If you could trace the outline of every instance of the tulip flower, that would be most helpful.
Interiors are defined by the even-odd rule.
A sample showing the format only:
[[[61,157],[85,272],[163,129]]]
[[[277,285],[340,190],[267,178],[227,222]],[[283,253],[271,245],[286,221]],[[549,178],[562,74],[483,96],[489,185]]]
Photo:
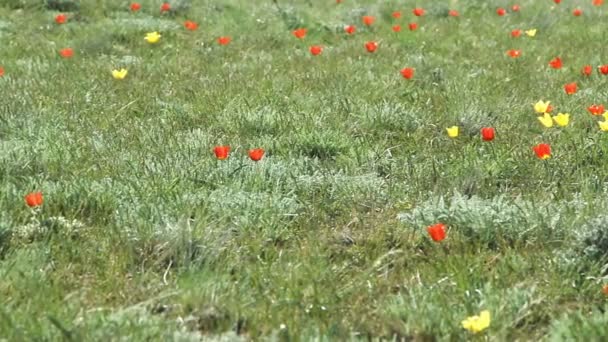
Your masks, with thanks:
[[[161,13],[170,11],[171,9],[171,5],[167,2],[163,2],[165,3],[161,4],[161,8],[160,9]]]
[[[481,129],[481,135],[483,140],[486,141],[490,141],[494,140],[495,136],[495,129],[491,127],[485,127]]]
[[[187,30],[194,31],[198,28],[198,24],[196,22],[188,20],[187,19],[184,23],[184,26]]]
[[[67,18],[68,19],[66,14],[57,14],[55,18],[55,22],[58,24],[63,24],[67,22]]]
[[[573,11],[573,15],[579,17],[577,16],[581,16],[583,12],[581,11],[583,10],[576,8],[578,9],[574,9]]]
[[[454,138],[458,137],[459,133],[459,127],[457,126],[452,126],[447,128],[446,129],[447,133],[450,138]]]
[[[5,72],[4,68],[1,66],[0,67],[0,77],[3,77]]]
[[[605,111],[604,105],[600,104],[598,105],[594,104],[590,106],[586,109],[593,115],[602,115]]]
[[[541,100],[534,104],[534,109],[537,113],[541,114],[551,112],[549,111],[550,101],[545,102]]]
[[[367,26],[371,26],[375,21],[375,17],[371,16],[363,16],[362,19],[363,24]]]
[[[401,75],[406,79],[410,79],[413,78],[415,71],[416,70],[410,67],[403,68],[405,69],[400,70]]]
[[[555,5],[556,4],[560,4],[561,2],[561,0],[554,0]]]
[[[147,33],[145,37],[144,38],[148,43],[153,44],[157,43],[160,40],[161,36],[157,31],[153,32]]]
[[[473,333],[477,333],[482,331],[489,327],[491,321],[490,312],[487,310],[483,310],[477,317],[477,315],[469,317],[461,322],[463,328]]]
[[[132,12],[136,12],[140,10],[141,8],[141,4],[140,4],[136,2],[132,3],[131,2],[130,9]]]
[[[67,59],[73,57],[74,53],[73,49],[71,48],[64,48],[60,50],[59,51],[59,55],[64,58]]]
[[[393,31],[396,32],[400,32],[401,30],[401,26],[399,25],[393,25],[392,28]]]
[[[604,120],[606,121],[602,121],[598,122],[599,128],[600,126],[601,131],[608,131],[608,121]]]
[[[507,53],[510,57],[515,58],[519,57],[521,54],[521,50],[511,49],[507,51]]]
[[[536,155],[539,159],[545,160],[550,158],[551,156],[551,149],[550,145],[543,143],[533,146],[533,150]]]
[[[354,34],[356,30],[356,27],[353,25],[347,25],[349,26],[345,26],[344,30],[347,34],[351,35],[349,34]]]
[[[608,75],[608,64],[606,65],[602,65],[598,67],[599,72],[604,75]]]
[[[601,6],[603,4],[603,0],[593,0],[592,4],[595,6]]]
[[[320,55],[321,54],[323,49],[322,47],[317,45],[314,45],[310,47],[310,53],[314,56]]]
[[[608,284],[605,284],[602,289],[602,291],[604,295],[608,296]]]
[[[257,149],[252,149],[248,151],[248,156],[249,154],[250,159],[257,162],[257,161],[261,160],[264,155],[265,152],[264,149],[260,148],[255,148]]]
[[[425,10],[422,8],[414,8],[416,9],[412,9],[414,10],[412,11],[414,15],[419,17],[424,15],[425,14]]]
[[[392,17],[396,19],[402,18],[401,17],[401,12],[399,11],[395,11],[392,13]]]
[[[436,242],[439,242],[445,239],[446,235],[446,226],[442,223],[437,223],[437,224],[427,227],[427,231],[432,239]]]
[[[552,127],[553,125],[553,120],[550,114],[546,113],[544,113],[544,115],[537,118],[542,125],[548,128]]]
[[[564,127],[568,125],[569,123],[570,114],[568,113],[559,113],[555,116],[553,116],[553,119],[556,124],[561,127]]]
[[[576,93],[577,89],[577,83],[575,82],[571,82],[573,83],[568,83],[564,85],[564,89],[566,93],[566,94],[571,95],[575,93]]]
[[[536,35],[537,31],[537,29],[530,29],[525,31],[525,34],[530,37],[534,37]]]
[[[449,10],[448,12],[448,16],[453,17],[459,17],[460,14],[459,13],[457,10]]]
[[[365,44],[365,46],[366,50],[371,53],[375,52],[378,46],[378,43],[373,41],[370,41]]]
[[[556,69],[560,69],[562,66],[562,61],[560,57],[556,57],[550,61],[549,64],[552,68]]]
[[[37,207],[42,205],[43,203],[43,197],[42,192],[34,192],[28,194],[24,196],[24,199],[27,205],[31,208]]]
[[[514,38],[520,37],[522,31],[519,29],[515,29],[511,31],[511,36]]]
[[[592,73],[592,66],[590,65],[586,65],[581,69],[581,73],[586,76],[590,76]]]
[[[513,12],[519,12],[520,10],[520,6],[518,4],[514,4],[511,9],[512,9]]]
[[[118,80],[122,80],[126,77],[128,73],[127,69],[121,68],[123,69],[117,70],[112,70],[112,74],[113,78]]]
[[[414,31],[418,28],[418,24],[416,23],[410,23],[409,22],[408,27],[410,31]]]
[[[224,146],[218,146],[214,147],[214,153],[215,155],[218,160],[224,160],[228,158],[229,156],[230,150],[230,146],[226,145]]]
[[[225,36],[221,36],[220,38],[219,36],[217,40],[219,45],[224,45],[222,46],[228,45],[231,41],[231,37]]]
[[[305,37],[307,33],[307,29],[305,28],[299,28],[295,30],[292,33],[296,38],[301,39]]]
[[[503,8],[497,8],[496,12],[498,16],[504,16],[506,14],[506,10]]]

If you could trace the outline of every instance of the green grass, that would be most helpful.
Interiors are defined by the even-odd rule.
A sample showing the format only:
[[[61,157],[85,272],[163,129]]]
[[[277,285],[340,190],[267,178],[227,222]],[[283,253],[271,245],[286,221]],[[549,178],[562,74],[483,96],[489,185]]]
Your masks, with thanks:
[[[418,19],[411,14],[414,2],[357,0],[331,1],[173,1],[174,12],[160,16],[158,1],[142,1],[142,11],[130,14],[128,1],[79,2],[65,25],[54,24],[55,11],[40,0],[0,0],[0,64],[6,71],[0,79],[0,278],[0,340],[284,340],[343,340],[347,339],[596,341],[608,339],[608,302],[601,289],[608,280],[608,163],[608,137],[585,107],[607,100],[608,75],[581,76],[581,66],[605,64],[606,5],[597,8],[588,1],[565,1],[557,7],[552,1],[520,0],[521,12],[497,17],[496,6],[511,7],[509,1],[436,1],[423,4],[428,14]],[[558,112],[572,113],[568,128],[543,128],[537,120],[533,103],[549,99]],[[475,336],[463,329],[460,321],[485,309],[492,313],[491,327]],[[438,244],[430,240],[425,227],[439,221],[449,226],[447,239]],[[22,198],[31,191],[43,191],[45,204],[32,211]],[[552,144],[553,158],[541,162],[531,148],[540,142]],[[226,144],[232,147],[229,160],[216,161],[212,147]],[[514,28],[538,28],[537,37],[510,38]],[[485,126],[496,127],[496,140],[483,143],[478,132]],[[247,158],[248,148],[264,147],[265,158],[256,163]],[[144,34],[158,29],[162,35],[159,45],[146,44]],[[130,71],[125,80],[113,80],[110,70],[123,67]],[[568,97],[561,88],[567,82],[578,82],[579,92]],[[404,80],[398,72],[407,65],[417,70],[413,80]],[[65,46],[76,50],[73,59],[61,59],[57,52]],[[308,36],[299,41],[290,32],[297,27],[308,27]],[[460,125],[460,137],[451,141],[444,128]],[[307,48],[316,43],[324,46],[323,55],[312,57]],[[365,29],[360,16],[376,15],[376,25]],[[559,55],[565,67],[554,71],[547,63]],[[187,18],[201,25],[193,33],[182,28]],[[375,54],[365,52],[365,41],[379,41]],[[342,30],[345,24],[357,24],[357,33],[349,37]],[[215,38],[226,35],[234,39],[228,46],[218,46]],[[511,60],[504,52],[521,48],[522,57]],[[411,20],[421,24],[417,32],[406,29]],[[447,9],[457,9],[462,17],[448,18]],[[571,15],[574,6],[584,9],[581,18]],[[399,34],[390,29],[395,21],[404,27]],[[393,10],[403,10],[401,20],[390,17]]]

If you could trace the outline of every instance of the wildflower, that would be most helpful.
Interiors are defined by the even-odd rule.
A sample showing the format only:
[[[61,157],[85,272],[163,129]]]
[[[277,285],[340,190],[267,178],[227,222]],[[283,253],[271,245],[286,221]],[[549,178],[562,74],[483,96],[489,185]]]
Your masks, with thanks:
[[[573,83],[568,83],[564,85],[564,89],[566,93],[566,94],[571,95],[577,92],[577,86],[576,82],[571,82]]]
[[[113,78],[118,80],[122,80],[126,77],[128,73],[127,69],[121,68],[123,69],[117,70],[112,70],[112,74]]]
[[[260,148],[255,148],[257,149],[252,149],[248,151],[248,154],[252,161],[257,161],[261,160],[264,155],[265,152],[264,149]]]
[[[605,111],[604,105],[600,104],[598,105],[594,104],[590,106],[586,109],[593,115],[602,115]]]
[[[601,130],[604,131],[608,131],[608,121],[604,120],[606,121],[602,121],[598,122],[598,124]]]
[[[64,58],[69,58],[73,57],[74,53],[73,49],[71,48],[64,48],[60,50],[59,51],[59,55]]]
[[[562,61],[560,57],[556,57],[550,61],[549,64],[552,68],[556,69],[560,69],[562,66]]]
[[[305,37],[307,33],[307,29],[305,28],[299,28],[295,30],[292,33],[296,38],[301,39]]]
[[[402,18],[401,17],[401,12],[399,11],[395,11],[392,13],[392,17],[396,19]]]
[[[190,20],[186,20],[184,23],[184,26],[187,30],[194,31],[198,28],[198,24],[195,22]]]
[[[573,10],[573,15],[578,17],[579,16],[583,15],[582,14],[582,10],[578,8]]]
[[[445,239],[446,235],[446,226],[442,223],[437,223],[437,224],[427,227],[427,231],[432,239],[436,242],[439,242]]]
[[[356,29],[357,28],[353,25],[347,25],[349,26],[345,26],[344,30],[347,34],[351,34],[355,33]]]
[[[410,31],[414,31],[418,28],[418,24],[416,23],[410,23],[409,22],[408,27]]]
[[[546,127],[549,128],[553,126],[553,121],[551,115],[545,112],[543,116],[539,116],[538,119],[541,124]]]
[[[5,72],[4,68],[1,66],[0,67],[0,77],[3,77]]]
[[[543,143],[542,143],[533,147],[534,152],[538,158],[543,160],[548,159],[551,157],[551,150],[550,145]]]
[[[459,12],[456,10],[449,10],[448,12],[448,16],[455,17],[459,17]]]
[[[519,57],[521,54],[521,50],[511,49],[512,50],[508,50],[507,53],[510,57],[515,58]]]
[[[219,45],[228,45],[231,41],[231,37],[226,36],[222,36],[217,39]]]
[[[608,284],[605,284],[602,289],[602,291],[604,295],[608,296]]]
[[[568,113],[559,113],[555,116],[553,116],[553,119],[556,124],[561,127],[564,127],[568,125],[569,123],[570,114]]]
[[[592,73],[592,66],[590,65],[586,65],[581,69],[581,73],[586,76],[590,76]]]
[[[414,15],[419,17],[424,15],[425,14],[425,10],[422,8],[414,8],[412,12]]]
[[[407,67],[400,70],[401,75],[406,79],[410,79],[413,78],[415,71],[416,70],[410,67]]]
[[[515,29],[511,31],[511,36],[514,38],[516,38],[520,36],[522,31],[519,29]]]
[[[393,25],[392,28],[393,31],[396,32],[400,32],[401,30],[401,26],[399,25]]]
[[[147,33],[145,37],[144,38],[148,43],[153,44],[157,43],[160,40],[161,36],[157,31],[153,32]]]
[[[57,14],[55,18],[55,22],[58,24],[63,24],[67,22],[67,15],[65,14]]]
[[[34,192],[28,194],[24,196],[24,199],[27,205],[32,208],[37,207],[43,204],[43,197],[42,192]]]
[[[452,126],[447,128],[446,129],[447,133],[450,138],[454,138],[458,137],[459,133],[459,127],[457,126]]]
[[[490,141],[494,140],[495,136],[495,129],[491,127],[485,127],[481,129],[481,131],[482,139],[485,141]]]
[[[537,31],[537,29],[530,29],[525,31],[525,34],[530,37],[534,37],[536,35]]]
[[[375,21],[375,17],[371,16],[363,16],[362,18],[363,24],[367,26],[371,26]]]
[[[497,8],[496,12],[498,16],[504,16],[506,14],[506,10],[503,8]]]
[[[560,4],[561,2],[561,0],[554,0],[555,5],[556,4]]]
[[[133,2],[132,4],[131,2],[130,9],[132,12],[136,12],[140,10],[141,9],[141,5],[139,3],[135,2]]]
[[[603,0],[593,0],[592,4],[595,6],[601,6],[603,4]]]
[[[461,322],[462,326],[469,331],[473,333],[477,333],[482,331],[489,327],[491,319],[489,310],[483,310],[479,315],[469,317]]]
[[[228,158],[229,156],[230,150],[230,146],[224,145],[226,146],[218,146],[214,147],[214,153],[217,159],[220,160],[224,160]]]
[[[549,109],[550,103],[550,101],[545,102],[541,100],[538,101],[538,102],[534,104],[534,109],[537,113],[541,114],[549,112],[548,107]]]
[[[323,49],[322,46],[316,45],[314,45],[310,47],[310,53],[314,56],[320,55],[321,54]]]
[[[373,41],[370,41],[365,44],[365,46],[366,50],[371,53],[375,52],[378,46],[378,43]]]
[[[520,10],[520,6],[518,4],[514,4],[511,9],[512,9],[513,12],[519,12]]]
[[[608,64],[604,65],[602,65],[598,67],[599,72],[604,75],[608,75]]]
[[[171,5],[167,2],[163,2],[165,3],[161,4],[161,8],[160,9],[161,13],[170,11],[171,9]]]

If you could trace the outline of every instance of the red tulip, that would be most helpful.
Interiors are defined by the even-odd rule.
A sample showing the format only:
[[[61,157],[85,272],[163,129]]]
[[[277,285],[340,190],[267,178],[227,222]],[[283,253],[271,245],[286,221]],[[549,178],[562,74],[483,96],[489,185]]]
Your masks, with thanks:
[[[520,37],[522,31],[519,29],[515,29],[511,31],[511,36],[515,38]]]
[[[562,61],[560,57],[556,57],[550,61],[549,64],[552,68],[557,69],[563,68],[562,67]]]
[[[608,75],[608,65],[602,65],[598,67],[599,72],[604,75]]]
[[[512,6],[512,11],[514,12],[518,12],[520,10],[520,6],[516,4]]]
[[[481,129],[481,131],[482,139],[485,141],[490,141],[494,140],[495,136],[495,129],[491,127],[485,127]]]
[[[416,23],[409,23],[408,26],[410,31],[413,31],[417,29],[418,28],[418,24]]]
[[[218,160],[224,160],[228,158],[229,156],[230,150],[230,146],[226,146],[218,146],[214,147],[214,151],[215,155]]]
[[[595,104],[594,104],[590,106],[586,109],[593,115],[602,115],[605,111],[604,105],[600,104],[599,105]]]
[[[168,2],[164,2],[161,6],[160,10],[162,14],[162,12],[167,12],[171,10],[171,6]]]
[[[0,77],[3,77],[5,72],[4,68],[1,66],[0,67]]]
[[[561,3],[561,0],[554,0],[554,3],[559,4]]]
[[[602,291],[604,295],[608,296],[608,284],[605,284],[602,289]]]
[[[65,14],[57,14],[55,18],[55,22],[58,24],[62,24],[66,23],[67,19],[67,15]]]
[[[301,39],[305,37],[307,32],[307,29],[305,28],[299,28],[295,30],[292,33],[296,38]]]
[[[541,159],[547,159],[551,157],[551,149],[550,145],[543,143],[533,146],[533,150],[538,158]]]
[[[218,43],[218,44],[223,45],[228,45],[231,41],[231,37],[226,36],[222,36],[217,39]]]
[[[322,46],[316,45],[314,45],[310,47],[310,53],[314,56],[320,55],[321,54],[323,49]]]
[[[412,11],[414,15],[420,17],[418,16],[423,16],[425,14],[425,10],[422,8],[416,8]]]
[[[257,162],[257,161],[261,160],[265,152],[264,149],[260,148],[255,148],[257,149],[252,149],[248,151],[249,156],[252,160]]]
[[[193,31],[197,29],[198,28],[198,24],[192,21],[188,20],[187,19],[184,23],[184,27],[188,30]]]
[[[448,16],[455,17],[459,17],[459,12],[456,10],[449,10],[448,15]]]
[[[437,223],[437,224],[427,227],[427,231],[432,239],[436,242],[439,242],[445,239],[446,235],[446,228],[445,224],[441,223]]]
[[[564,89],[566,93],[566,94],[571,95],[577,92],[577,86],[576,82],[571,82],[573,83],[568,83],[564,85]]]
[[[130,5],[130,10],[134,12],[139,11],[141,9],[141,5],[139,3],[135,2]]]
[[[378,43],[373,41],[370,41],[365,44],[365,46],[366,50],[371,53],[375,52],[378,46]]]
[[[590,65],[586,65],[582,68],[581,73],[586,76],[590,76],[592,73],[592,66]]]
[[[593,0],[593,5],[596,6],[601,6],[603,4],[603,0]]]
[[[578,9],[574,9],[573,11],[573,15],[576,16],[581,16],[582,14],[582,10],[577,8]]]
[[[392,13],[392,17],[396,19],[401,18],[401,12],[399,11],[395,11]]]
[[[34,192],[28,194],[24,196],[25,201],[28,206],[32,208],[37,207],[43,204],[43,197],[42,192]]]
[[[521,50],[519,50],[511,49],[507,51],[507,53],[510,57],[515,58],[519,57],[521,54]]]
[[[349,25],[344,28],[344,29],[347,34],[351,34],[355,33],[356,29],[357,28],[353,25]]]
[[[416,70],[410,67],[407,67],[399,71],[403,77],[403,78],[408,79],[408,80],[413,78],[415,71]]]
[[[498,16],[504,16],[506,14],[506,10],[503,8],[497,8],[496,12]]]
[[[401,30],[401,26],[399,25],[393,25],[392,28],[393,31],[396,32],[400,32]]]
[[[67,59],[73,57],[74,53],[73,49],[71,48],[64,48],[60,50],[59,51],[60,56]]]
[[[371,26],[375,21],[375,17],[371,16],[363,16],[362,18],[363,24],[367,26]]]

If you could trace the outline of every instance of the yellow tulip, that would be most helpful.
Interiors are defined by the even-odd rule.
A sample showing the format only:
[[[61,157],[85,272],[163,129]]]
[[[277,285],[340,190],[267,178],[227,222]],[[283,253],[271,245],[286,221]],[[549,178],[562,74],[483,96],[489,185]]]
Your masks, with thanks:
[[[544,126],[548,128],[553,126],[553,121],[550,115],[551,114],[546,113],[542,116],[539,116],[538,119],[540,123]]]
[[[448,136],[451,138],[455,138],[458,137],[459,133],[459,127],[457,126],[454,126],[446,128]]]
[[[605,120],[608,120],[608,111],[607,111],[601,115],[603,116]]]
[[[473,316],[469,317],[461,322],[463,327],[471,332],[475,333],[480,332],[484,330],[489,327],[491,319],[489,310],[483,310],[479,316]]]
[[[601,121],[603,122],[598,122],[598,124],[601,130],[604,131],[608,131],[608,121]]]
[[[534,37],[536,35],[537,29],[529,29],[531,30],[527,30],[526,29],[525,34],[530,37]]]
[[[550,101],[545,102],[541,100],[534,104],[534,108],[537,113],[546,113],[550,103]]]
[[[149,43],[152,44],[156,43],[160,40],[161,36],[157,31],[153,32],[147,33],[144,39]]]
[[[117,70],[112,70],[112,75],[114,78],[115,79],[121,80],[125,78],[126,77],[128,73],[127,69],[121,68],[123,69]]]
[[[555,116],[553,116],[553,119],[556,124],[561,127],[564,127],[568,125],[569,123],[570,114],[568,113],[559,113]]]

